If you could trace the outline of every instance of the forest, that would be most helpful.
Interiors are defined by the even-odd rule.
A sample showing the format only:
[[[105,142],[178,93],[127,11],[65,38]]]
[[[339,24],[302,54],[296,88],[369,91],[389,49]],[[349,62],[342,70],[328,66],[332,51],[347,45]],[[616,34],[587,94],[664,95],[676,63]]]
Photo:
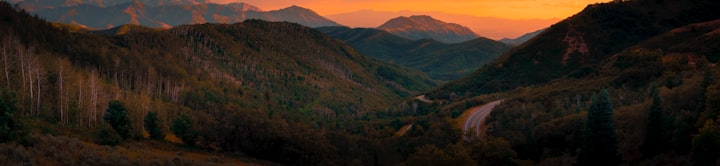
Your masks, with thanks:
[[[183,25],[168,29],[158,29],[129,25],[98,31],[46,21],[4,1],[0,5],[0,163],[36,165],[232,165],[242,164],[277,165],[717,165],[720,161],[720,69],[716,64],[720,58],[720,19],[715,15],[703,15],[719,6],[717,2],[702,0],[684,0],[614,2],[591,5],[582,12],[555,25],[527,43],[516,47],[468,77],[441,85],[420,71],[386,63],[364,56],[347,44],[307,27],[292,23],[249,20],[240,23]],[[464,132],[460,126],[466,109],[500,99],[505,99],[488,118],[485,133]],[[584,33],[591,54],[575,53],[566,58],[560,52],[566,47],[561,39],[571,29]],[[686,10],[659,14],[659,10],[678,5]],[[432,102],[417,101],[414,96],[427,93]],[[626,38],[612,38],[607,34],[616,34]],[[512,69],[519,73],[502,75]],[[637,27],[624,28],[629,23]],[[533,77],[520,79],[525,74]]]

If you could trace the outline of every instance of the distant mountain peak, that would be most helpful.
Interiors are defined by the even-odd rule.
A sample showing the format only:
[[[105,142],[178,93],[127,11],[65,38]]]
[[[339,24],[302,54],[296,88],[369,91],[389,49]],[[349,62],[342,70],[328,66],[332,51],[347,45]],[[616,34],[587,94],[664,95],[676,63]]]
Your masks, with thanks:
[[[240,2],[236,2],[232,3],[226,4],[226,6],[238,8],[243,10],[241,11],[256,11],[260,12],[264,11],[260,8],[251,4]]]
[[[457,43],[471,40],[479,37],[467,27],[453,23],[449,23],[435,19],[427,15],[413,15],[408,17],[403,16],[392,19],[379,27],[378,28],[406,38],[416,40],[428,38],[447,43]]]
[[[280,11],[284,10],[287,11],[304,12],[310,12],[316,14],[317,14],[317,13],[310,9],[295,5],[294,5],[281,9],[278,10]]]
[[[311,27],[334,26],[339,26],[340,24],[321,16],[313,10],[295,5],[285,8],[277,10],[269,11],[270,16],[276,18],[284,18],[284,21],[296,22]],[[269,20],[272,21],[277,21],[275,20]]]
[[[442,22],[442,21],[434,19],[433,17],[426,15],[413,15],[409,17],[407,17],[405,18],[420,20],[436,21],[438,21]]]

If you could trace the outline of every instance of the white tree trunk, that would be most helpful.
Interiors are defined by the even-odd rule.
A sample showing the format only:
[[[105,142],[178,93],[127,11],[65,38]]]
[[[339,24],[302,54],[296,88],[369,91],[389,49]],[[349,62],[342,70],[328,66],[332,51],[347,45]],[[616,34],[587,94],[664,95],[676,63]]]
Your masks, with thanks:
[[[36,76],[36,82],[37,88],[36,86],[37,91],[36,96],[37,101],[36,104],[36,116],[38,116],[40,115],[39,110],[40,112],[40,107],[42,99],[42,94],[41,96],[42,88],[41,84],[42,82],[41,75],[41,71],[38,64],[36,64],[37,67],[35,68]]]
[[[28,67],[27,71],[29,82],[28,82],[30,94],[30,98],[29,101],[31,116],[35,116],[35,110],[33,107],[34,96],[34,92],[33,83],[34,85],[33,76],[33,68],[31,65],[31,63],[28,63],[27,66]],[[28,58],[29,60],[29,57]]]
[[[3,63],[4,68],[4,72],[6,83],[7,88],[11,88],[10,86],[9,77],[9,73],[8,69],[10,64],[8,62],[8,49],[10,46],[10,37],[7,37],[3,42],[1,46],[2,46],[2,51],[3,59],[4,65]]]
[[[91,101],[90,109],[89,126],[93,127],[97,122],[97,92],[97,82],[95,76],[96,78],[96,72],[97,71],[93,70],[90,77]]]
[[[61,124],[64,125],[67,123],[64,106],[63,86],[63,74],[64,68],[63,64],[64,60],[60,59],[62,60],[59,60],[59,73],[58,77],[59,91],[58,95],[59,107],[58,112],[59,110],[60,120]]]
[[[77,108],[78,106],[77,110],[82,110],[83,106],[83,80],[84,79],[80,78],[78,80],[78,90],[79,90],[78,94],[78,98],[77,103],[78,101]],[[80,125],[81,123],[82,125],[82,119],[79,112],[78,112],[76,116],[76,124]]]
[[[25,97],[24,99],[26,92],[25,94],[26,84],[26,79],[25,70],[26,72],[25,65],[25,55],[24,50],[23,48],[19,48],[17,54],[20,60],[21,70],[21,81],[22,83],[20,88],[22,93],[23,93],[23,97],[21,97],[23,106],[25,103]],[[19,47],[18,45],[17,47]],[[26,113],[27,115],[27,112]]]

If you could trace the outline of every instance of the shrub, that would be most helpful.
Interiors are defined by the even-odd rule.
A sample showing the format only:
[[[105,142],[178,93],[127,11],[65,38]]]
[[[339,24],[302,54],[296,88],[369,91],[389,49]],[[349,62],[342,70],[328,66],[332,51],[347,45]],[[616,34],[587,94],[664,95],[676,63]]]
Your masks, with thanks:
[[[109,103],[109,106],[104,117],[104,120],[109,123],[112,127],[122,138],[126,139],[131,137],[132,125],[129,118],[126,108],[122,104],[121,102],[114,100]]]
[[[192,122],[187,116],[183,115],[181,115],[181,116],[175,119],[171,128],[171,129],[174,134],[182,139],[183,143],[189,146],[193,146],[196,142],[198,140],[199,134],[198,132],[193,129],[192,128]]]
[[[120,135],[115,130],[110,127],[106,125],[103,125],[100,130],[96,132],[95,137],[95,141],[97,144],[104,145],[114,146],[119,144],[120,143],[122,139]]]
[[[144,119],[144,126],[147,131],[152,139],[162,140],[165,136],[165,134],[161,126],[161,122],[158,117],[156,112],[148,112]]]

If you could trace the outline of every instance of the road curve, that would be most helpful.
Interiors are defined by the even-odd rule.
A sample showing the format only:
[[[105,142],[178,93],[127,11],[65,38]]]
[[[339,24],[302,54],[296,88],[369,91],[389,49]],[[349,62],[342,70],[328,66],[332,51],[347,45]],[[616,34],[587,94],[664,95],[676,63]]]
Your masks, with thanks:
[[[471,113],[468,117],[464,123],[464,125],[463,130],[466,132],[470,132],[468,131],[474,127],[475,127],[477,135],[481,133],[481,127],[480,127],[483,122],[490,114],[493,110],[494,107],[500,104],[503,100],[498,100],[486,104],[484,105],[471,108],[467,111],[471,111]]]
[[[431,103],[434,101],[427,99],[425,95],[421,95],[414,98],[416,99],[423,102],[427,103]]]

